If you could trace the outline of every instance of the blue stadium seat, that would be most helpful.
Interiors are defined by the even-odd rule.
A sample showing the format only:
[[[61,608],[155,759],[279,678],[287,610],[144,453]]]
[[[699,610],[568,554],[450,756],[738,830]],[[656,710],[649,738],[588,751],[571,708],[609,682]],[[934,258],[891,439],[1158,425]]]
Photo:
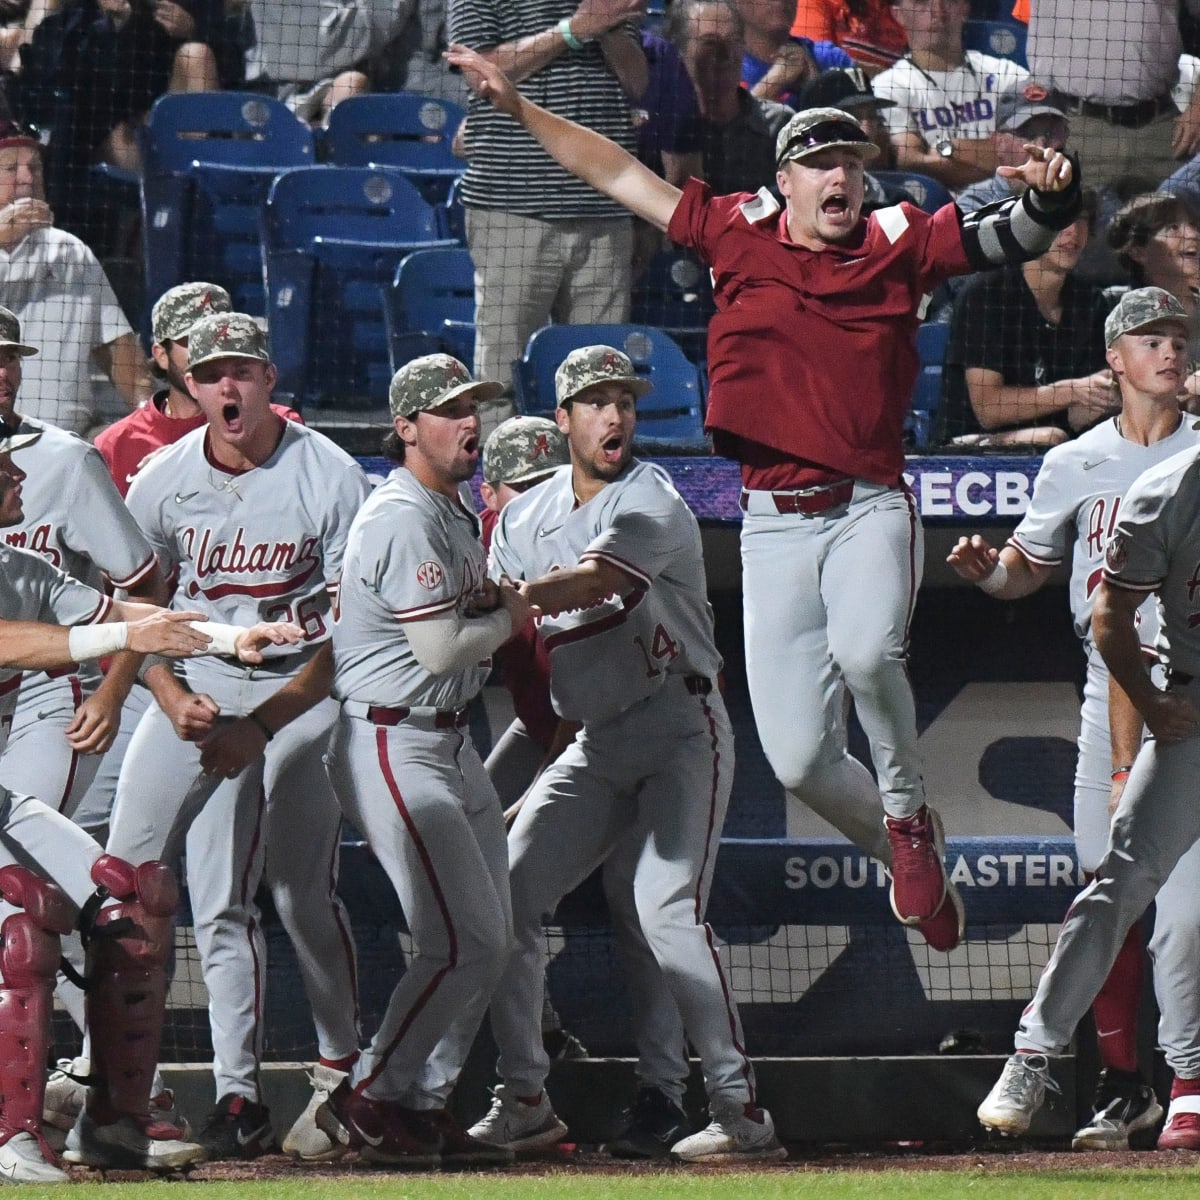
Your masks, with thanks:
[[[651,380],[655,390],[638,401],[638,442],[650,448],[670,446],[694,449],[706,448],[708,443],[703,427],[702,399],[698,369],[669,336],[656,328],[634,324],[588,325],[552,324],[537,330],[528,341],[524,355],[512,365],[519,409],[524,413],[551,414],[555,408],[554,373],[569,351],[581,346],[603,344],[622,350],[630,357],[638,374]]]
[[[672,337],[680,346],[691,361],[702,365],[707,355],[707,328],[714,311],[710,270],[687,251],[672,249],[654,255],[644,273],[635,281],[632,293],[631,322],[655,326]]]
[[[943,184],[929,176],[916,172],[904,170],[878,170],[870,173],[882,183],[890,183],[903,189],[912,198],[912,202],[926,212],[932,213],[953,200],[951,193]]]
[[[401,261],[391,285],[384,290],[390,361],[393,372],[414,357],[439,351],[452,354],[471,367],[474,355],[475,327],[474,267],[469,252],[462,247],[414,250]]]
[[[314,145],[311,131],[281,101],[254,93],[171,93],[160,98],[151,110],[143,140],[145,167],[142,182],[143,242],[148,299],[151,303],[169,287],[186,280],[207,279],[227,287],[238,309],[262,316],[266,310],[260,230],[261,209],[279,171],[314,163]]]
[[[452,140],[465,115],[460,107],[446,100],[406,92],[359,95],[347,99],[332,109],[323,145],[329,163],[348,166],[384,165],[394,167],[409,177],[431,204],[443,201],[453,181],[463,172],[467,163],[452,152]]]
[[[972,19],[964,22],[962,38],[964,49],[975,50],[998,57],[1009,59],[1023,67],[1028,68],[1026,53],[1027,27],[1021,23],[1005,20],[986,20]]]
[[[920,452],[930,447],[936,413],[941,400],[943,365],[950,324],[943,322],[927,322],[917,329],[916,343],[920,359],[920,370],[914,389],[910,409],[905,420],[905,430],[913,450]]]
[[[283,172],[271,187],[264,213],[263,229],[272,353],[280,374],[280,390],[290,393],[301,406],[379,407],[385,400],[390,374],[387,332],[379,290],[392,282],[400,262],[416,249],[455,246],[450,240],[439,239],[433,209],[401,172],[383,168],[322,166]]]

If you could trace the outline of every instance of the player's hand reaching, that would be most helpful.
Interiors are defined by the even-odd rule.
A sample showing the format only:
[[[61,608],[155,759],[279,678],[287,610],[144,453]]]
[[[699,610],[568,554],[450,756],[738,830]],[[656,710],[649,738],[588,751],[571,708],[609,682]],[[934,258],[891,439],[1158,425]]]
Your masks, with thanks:
[[[991,545],[981,536],[977,534],[969,537],[960,537],[948,556],[947,561],[959,576],[972,583],[977,584],[992,574],[999,559],[999,550]]]
[[[199,742],[210,733],[220,712],[219,706],[209,695],[192,693],[180,687],[167,702],[156,693],[156,697],[180,739],[186,741]]]
[[[206,618],[203,613],[192,611],[178,612],[161,609],[149,615],[127,623],[127,635],[126,649],[143,654],[153,654],[168,657],[185,657],[204,651],[210,642],[208,636],[194,629],[188,622],[202,621]]]
[[[462,609],[464,617],[483,615],[494,611],[500,604],[499,588],[494,581],[486,579],[476,591],[467,596]]]
[[[102,754],[110,748],[120,728],[121,705],[112,703],[107,694],[101,690],[85,698],[77,708],[71,721],[64,730],[65,736],[73,751],[78,754]]]
[[[260,622],[245,630],[237,636],[235,643],[239,660],[248,664],[257,664],[263,661],[262,649],[271,645],[295,644],[303,638],[304,632],[298,625],[288,622]]]
[[[998,166],[997,173],[1007,180],[1020,180],[1035,191],[1046,192],[1065,191],[1071,184],[1074,174],[1072,163],[1065,153],[1049,147],[1040,147],[1035,144],[1027,144],[1023,147],[1030,157],[1020,166]]]
[[[1159,691],[1140,709],[1148,730],[1159,743],[1168,744],[1182,741],[1200,733],[1200,714],[1188,698],[1177,692]]]
[[[506,576],[502,576],[498,588],[499,602],[509,614],[512,624],[512,631],[515,636],[528,621],[541,616],[541,610],[530,602],[519,586]]]
[[[200,769],[206,774],[228,779],[235,777],[262,756],[266,741],[262,728],[248,716],[218,722],[216,727],[201,743]]]
[[[488,101],[499,110],[515,117],[521,103],[521,98],[515,86],[500,68],[472,50],[460,44],[451,44],[443,56],[449,65],[461,69],[468,85],[475,94]]]

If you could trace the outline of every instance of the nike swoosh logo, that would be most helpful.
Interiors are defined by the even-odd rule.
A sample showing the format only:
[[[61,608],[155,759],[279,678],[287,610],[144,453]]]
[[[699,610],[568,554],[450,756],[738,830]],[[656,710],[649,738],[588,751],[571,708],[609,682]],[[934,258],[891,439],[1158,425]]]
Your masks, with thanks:
[[[562,524],[551,528],[540,528],[538,531],[538,537],[545,537],[557,532],[562,528]]]
[[[1082,470],[1086,472],[1091,470],[1111,460],[1109,456],[1090,462],[1085,460],[1082,464]]]
[[[364,1143],[373,1147],[378,1147],[383,1141],[383,1135],[373,1137],[361,1129],[361,1127],[357,1127],[355,1131]]]
[[[269,1125],[265,1123],[248,1134],[244,1134],[241,1130],[236,1131],[236,1137],[239,1145],[245,1146],[253,1142],[258,1140],[269,1133]]]
[[[176,493],[175,498],[176,503],[182,504],[189,500],[198,494],[198,490],[184,494]]]
[[[136,476],[136,472],[134,473],[127,474],[126,478],[126,482],[130,483],[134,480]]]

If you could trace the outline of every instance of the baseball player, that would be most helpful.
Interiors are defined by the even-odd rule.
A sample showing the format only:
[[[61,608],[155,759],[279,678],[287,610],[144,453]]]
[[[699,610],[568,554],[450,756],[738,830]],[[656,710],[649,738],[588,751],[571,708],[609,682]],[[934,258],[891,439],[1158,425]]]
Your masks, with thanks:
[[[151,1118],[148,1103],[164,1013],[171,926],[178,896],[170,870],[162,862],[139,860],[140,866],[103,852],[94,840],[56,810],[35,799],[0,786],[0,1000],[4,1014],[4,1054],[0,1056],[0,1175],[12,1182],[51,1183],[67,1181],[41,1134],[45,1062],[51,1038],[51,999],[63,935],[79,933],[86,944],[87,1010],[93,1037],[94,1069],[86,1105],[67,1140],[66,1160],[99,1167],[137,1167],[160,1171],[187,1165],[203,1156],[203,1148],[184,1140],[183,1130]],[[175,656],[218,651],[240,655],[247,662],[261,661],[261,647],[299,638],[299,628],[258,626],[248,632],[230,626],[194,625],[200,612],[172,612],[110,598],[56,569],[36,553],[4,545],[0,555],[0,750],[11,726],[23,672],[60,668],[124,650]],[[21,486],[26,474],[12,464],[10,451],[33,443],[38,433],[11,436],[0,445],[0,526],[13,526],[22,520]]]
[[[489,585],[477,517],[461,489],[474,473],[479,457],[479,404],[502,394],[502,384],[473,380],[461,361],[441,354],[417,358],[395,373],[388,392],[393,425],[384,450],[399,466],[365,503],[351,529],[334,634],[334,693],[342,705],[326,764],[346,817],[362,832],[399,896],[417,952],[394,990],[379,1028],[353,1072],[316,1114],[319,1128],[371,1161],[410,1166],[511,1161],[511,1152],[472,1140],[446,1110],[447,1100],[505,963],[512,936],[504,823],[500,805],[466,728],[466,707],[487,680],[491,654],[525,625],[533,612],[511,584]],[[450,1029],[456,1040],[438,1046]]]
[[[519,123],[562,165],[701,256],[713,270],[717,312],[709,327],[709,393],[706,422],[718,451],[742,465],[742,553],[747,675],[760,741],[783,786],[890,867],[892,910],[937,949],[950,949],[962,937],[962,906],[945,873],[940,820],[924,801],[914,704],[905,666],[908,627],[922,568],[923,544],[916,506],[904,485],[902,427],[919,367],[914,334],[932,288],[954,273],[1036,257],[1073,218],[1080,204],[1077,174],[1063,154],[1033,147],[1024,166],[1000,169],[1029,190],[964,217],[951,204],[931,216],[905,203],[863,216],[864,164],[879,152],[853,116],[836,109],[805,109],[781,128],[777,140],[777,180],[786,208],[765,192],[717,197],[698,179],[679,191],[597,133],[555,116],[520,94],[496,65],[458,45],[446,55],[478,92]],[[876,779],[847,750],[844,698],[848,688],[870,744]]]
[[[230,313],[205,316],[189,332],[187,384],[205,414],[206,424],[162,451],[138,473],[126,499],[166,571],[178,575],[174,604],[199,608],[218,620],[291,619],[305,631],[300,648],[247,670],[216,660],[188,661],[179,676],[160,663],[144,673],[155,698],[132,738],[118,784],[107,849],[129,859],[152,855],[173,861],[198,813],[207,806],[208,845],[189,844],[195,887],[191,895],[196,937],[210,1002],[217,1103],[197,1138],[210,1158],[255,1157],[276,1145],[257,1075],[263,1036],[264,940],[253,896],[261,877],[268,883],[281,921],[292,940],[313,1014],[321,1057],[314,1074],[315,1095],[333,1087],[358,1053],[353,944],[347,916],[335,892],[341,818],[320,762],[337,707],[328,696],[331,614],[349,522],[370,489],[358,464],[322,435],[280,417],[268,403],[276,377],[263,334],[249,315]],[[312,1125],[313,1103],[285,1140],[299,1156],[314,1157],[339,1152]]]
[[[1136,720],[1131,746],[1114,754],[1109,728],[1110,675],[1092,639],[1091,611],[1100,584],[1108,536],[1121,509],[1121,498],[1143,471],[1200,443],[1195,423],[1185,419],[1165,373],[1162,387],[1148,393],[1126,387],[1121,414],[1047,453],[1036,481],[1030,507],[1005,547],[997,551],[978,535],[960,540],[947,559],[961,576],[1001,599],[1014,600],[1040,588],[1073,547],[1069,593],[1076,630],[1083,641],[1087,662],[1075,784],[1075,834],[1079,864],[1092,878],[1107,846],[1114,781],[1119,792],[1142,736],[1140,717]],[[1129,1149],[1129,1134],[1155,1127],[1163,1114],[1153,1089],[1137,1073],[1137,1010],[1141,989],[1142,941],[1137,924],[1133,925],[1093,1006],[1102,1070],[1091,1121],[1074,1135],[1073,1149]],[[1168,884],[1157,906],[1154,959],[1163,964],[1156,981],[1164,1016],[1162,1044],[1174,1066],[1200,1052],[1195,1043],[1200,1021],[1191,974],[1175,971],[1170,947],[1178,944],[1181,932],[1200,926],[1197,903],[1173,904],[1175,894],[1188,893],[1200,867],[1200,847],[1193,847],[1175,870],[1183,883]],[[1114,330],[1144,316],[1147,325],[1188,321],[1180,302],[1161,289],[1145,288],[1124,295]],[[1148,596],[1137,613],[1143,652],[1152,660],[1158,626],[1155,600]]]
[[[21,415],[17,409],[22,359],[39,351],[21,341],[19,320],[9,310],[0,308],[0,421],[9,433],[33,434],[15,452],[18,466],[28,475],[23,498],[24,518],[4,531],[5,541],[37,552],[74,577],[100,590],[105,579],[132,598],[161,603],[166,599],[165,585],[151,549],[112,483],[101,457],[84,441],[53,426]],[[15,791],[34,795],[72,817],[119,725],[121,708],[136,673],[136,657],[119,654],[103,678],[94,662],[50,673],[32,673],[24,680],[7,749],[0,761],[0,782]]]
[[[1102,580],[1092,606],[1091,636],[1113,679],[1143,719],[1150,735],[1138,754],[1118,801],[1107,848],[1091,882],[1071,906],[1032,1003],[1024,1010],[1015,1041],[1017,1050],[977,1112],[985,1127],[1016,1136],[1025,1132],[1052,1082],[1047,1056],[1063,1051],[1116,959],[1128,932],[1157,894],[1167,896],[1160,913],[1171,931],[1156,928],[1154,950],[1164,1014],[1159,1036],[1175,1075],[1168,1121],[1158,1147],[1200,1149],[1200,1014],[1194,985],[1200,929],[1193,872],[1174,869],[1200,838],[1200,811],[1195,790],[1200,758],[1200,717],[1195,678],[1200,676],[1196,583],[1200,543],[1195,517],[1200,499],[1200,448],[1193,444],[1143,473],[1126,492],[1107,542]],[[1157,289],[1140,289],[1125,296],[1106,320],[1107,359],[1120,383],[1125,412],[1148,409],[1148,397],[1175,397],[1187,372],[1188,325],[1177,302]],[[1138,633],[1138,613],[1149,595],[1157,592],[1161,625],[1155,645],[1168,679],[1165,690],[1155,685]],[[1114,754],[1126,751],[1120,726],[1114,725]]]
[[[637,1095],[620,1132],[605,1148],[616,1157],[661,1158],[691,1130],[681,1103],[689,1071],[682,1020],[656,959],[639,925],[633,883],[643,839],[635,828],[603,863],[602,878],[615,938],[620,949],[638,1049]],[[546,763],[556,758],[577,733],[577,723],[558,720],[550,700],[550,660],[532,622],[517,636],[494,656],[505,684],[512,692],[517,716],[497,741],[484,763],[511,824],[529,787]],[[481,491],[486,507],[482,515],[484,547],[488,549],[500,513],[511,500],[552,476],[555,469],[571,461],[566,439],[554,423],[541,417],[518,416],[501,423],[484,443]],[[547,980],[541,1022],[543,1046],[550,1060],[588,1055],[576,1038],[564,1029],[552,1002]]]
[[[512,501],[502,512],[492,547],[492,576],[519,580],[521,593],[542,612],[541,633],[551,660],[551,694],[558,715],[582,725],[576,740],[542,773],[518,815],[509,838],[515,949],[490,1007],[501,1079],[491,1111],[469,1131],[475,1138],[520,1151],[554,1145],[566,1131],[543,1089],[549,1062],[538,1033],[542,1001],[542,918],[634,829],[640,843],[632,883],[641,928],[666,979],[705,1074],[712,1120],[705,1130],[675,1142],[671,1155],[690,1162],[786,1158],[768,1113],[757,1105],[753,1068],[743,1049],[740,1022],[703,916],[732,781],[732,730],[716,684],[721,664],[715,648],[697,522],[662,471],[632,459],[636,397],[649,390],[625,355],[605,345],[573,350],[556,372],[557,423],[567,437],[572,461],[540,487]]]

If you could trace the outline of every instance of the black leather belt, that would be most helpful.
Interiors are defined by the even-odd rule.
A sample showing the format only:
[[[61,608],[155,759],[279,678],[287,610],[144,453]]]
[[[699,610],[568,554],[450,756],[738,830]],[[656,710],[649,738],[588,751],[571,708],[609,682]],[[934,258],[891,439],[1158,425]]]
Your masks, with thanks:
[[[409,720],[414,714],[414,709],[407,707],[368,706],[366,719],[377,726],[395,726]],[[467,723],[467,709],[458,710],[439,710],[432,714],[431,722],[433,727],[438,729],[459,728]],[[416,716],[430,721],[429,715],[417,712]]]
[[[1155,98],[1126,104],[1104,104],[1059,91],[1052,91],[1046,102],[1069,114],[1076,113],[1102,120],[1116,126],[1131,128],[1141,128],[1166,112],[1179,113],[1169,92]]]
[[[1186,686],[1191,684],[1195,678],[1192,674],[1172,669],[1168,669],[1168,684],[1173,685]]]
[[[693,695],[709,695],[713,689],[713,684],[711,680],[706,677],[697,675],[686,676],[684,680],[685,686],[688,692]]]
[[[837,506],[849,503],[853,496],[854,479],[847,479],[836,483],[815,488],[792,491],[772,491],[768,493],[777,511],[781,514],[795,514],[810,515],[827,511]],[[740,508],[744,511],[748,510],[749,493],[743,488],[740,498]]]

